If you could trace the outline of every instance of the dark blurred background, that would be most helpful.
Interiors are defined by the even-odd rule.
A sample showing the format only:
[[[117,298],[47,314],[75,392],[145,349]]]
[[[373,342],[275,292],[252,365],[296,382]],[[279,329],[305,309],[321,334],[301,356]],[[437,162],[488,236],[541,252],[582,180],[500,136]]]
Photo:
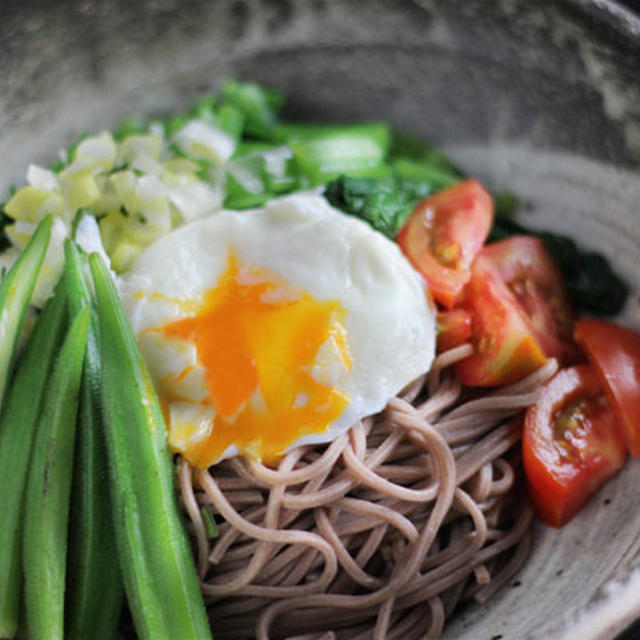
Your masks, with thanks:
[[[637,12],[640,13],[640,0],[620,0],[620,3]]]

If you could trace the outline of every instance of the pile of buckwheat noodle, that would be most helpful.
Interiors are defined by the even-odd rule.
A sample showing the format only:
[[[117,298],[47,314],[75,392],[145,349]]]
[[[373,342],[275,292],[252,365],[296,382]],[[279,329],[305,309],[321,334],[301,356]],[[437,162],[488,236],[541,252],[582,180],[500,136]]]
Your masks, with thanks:
[[[381,414],[364,419],[330,444],[301,446],[284,455],[275,469],[241,457],[227,460],[206,470],[192,469],[183,459],[178,462],[180,491],[197,545],[197,563],[216,640],[247,638],[295,638],[299,640],[413,639],[438,637],[446,620],[459,602],[472,599],[483,603],[517,571],[529,552],[532,511],[517,482],[523,409],[535,402],[539,388],[558,368],[553,359],[522,381],[478,397],[464,390],[449,366],[473,352],[468,344],[440,354],[431,369],[391,400]],[[209,504],[220,521],[218,538],[209,541],[200,510],[201,504]]]

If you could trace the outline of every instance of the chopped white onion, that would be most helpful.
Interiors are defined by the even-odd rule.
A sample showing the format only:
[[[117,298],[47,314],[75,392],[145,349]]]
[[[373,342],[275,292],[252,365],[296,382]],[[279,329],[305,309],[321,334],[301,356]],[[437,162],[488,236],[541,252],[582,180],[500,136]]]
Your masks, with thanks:
[[[27,182],[33,187],[42,191],[53,191],[59,189],[59,183],[57,175],[52,171],[46,169],[34,164],[30,164],[27,171]]]
[[[172,187],[169,191],[169,200],[181,214],[185,222],[189,222],[207,215],[220,208],[222,201],[223,195],[220,190],[215,188],[204,182],[198,180],[188,181],[184,180]]]
[[[221,164],[226,163],[235,151],[235,141],[231,136],[221,129],[199,120],[190,120],[174,136],[174,141],[183,152],[195,158],[201,158]]]
[[[116,159],[117,151],[116,145],[111,133],[105,131],[98,135],[85,138],[77,147],[75,156],[76,160],[85,160],[93,163],[97,167],[103,171],[107,171],[113,168]]]
[[[99,228],[96,219],[91,215],[84,215],[79,222],[76,228],[75,239],[78,245],[87,253],[99,253],[109,268],[110,266],[110,260],[104,248],[101,237]]]
[[[171,427],[168,436],[169,443],[173,448],[183,451],[207,438],[211,433],[216,412],[213,406],[179,401],[170,403],[169,409],[170,417],[169,423]]]
[[[59,279],[64,267],[64,242],[69,234],[69,230],[66,224],[59,218],[54,218],[51,233],[49,244],[35,287],[31,302],[35,307],[42,308],[47,300],[53,293],[55,287]]]
[[[132,135],[125,138],[120,145],[118,151],[118,158],[120,162],[131,162],[136,156],[141,155],[147,156],[155,160],[159,159],[162,149],[162,137],[156,135],[151,134],[147,135]]]

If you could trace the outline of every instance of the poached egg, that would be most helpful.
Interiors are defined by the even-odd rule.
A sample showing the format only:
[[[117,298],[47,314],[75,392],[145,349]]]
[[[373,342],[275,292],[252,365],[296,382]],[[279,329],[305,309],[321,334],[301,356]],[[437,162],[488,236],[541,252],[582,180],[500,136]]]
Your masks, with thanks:
[[[388,399],[431,366],[435,349],[435,314],[423,282],[395,244],[363,223],[332,208],[321,195],[297,194],[269,202],[263,210],[219,212],[170,232],[147,248],[120,281],[121,296],[156,386],[166,420],[170,447],[201,468],[235,455],[243,455],[270,463],[296,445],[329,442],[360,419],[383,409]]]

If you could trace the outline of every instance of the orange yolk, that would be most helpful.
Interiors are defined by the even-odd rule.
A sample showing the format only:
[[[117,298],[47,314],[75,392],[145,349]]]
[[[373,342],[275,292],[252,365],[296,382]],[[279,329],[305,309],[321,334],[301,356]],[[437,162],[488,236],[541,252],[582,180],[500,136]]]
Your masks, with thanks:
[[[182,454],[195,466],[206,467],[218,460],[228,446],[235,445],[242,454],[271,463],[290,445],[304,435],[325,432],[330,424],[339,417],[348,403],[348,397],[338,387],[320,383],[312,373],[320,347],[329,339],[347,371],[352,367],[342,323],[346,313],[338,301],[320,301],[296,289],[267,270],[240,264],[232,252],[227,267],[216,287],[207,292],[194,315],[167,325],[159,329],[167,338],[177,338],[195,343],[199,366],[203,367],[209,396],[203,403],[215,408],[213,427],[206,439],[190,444]],[[161,398],[165,407],[178,398],[165,397]]]

